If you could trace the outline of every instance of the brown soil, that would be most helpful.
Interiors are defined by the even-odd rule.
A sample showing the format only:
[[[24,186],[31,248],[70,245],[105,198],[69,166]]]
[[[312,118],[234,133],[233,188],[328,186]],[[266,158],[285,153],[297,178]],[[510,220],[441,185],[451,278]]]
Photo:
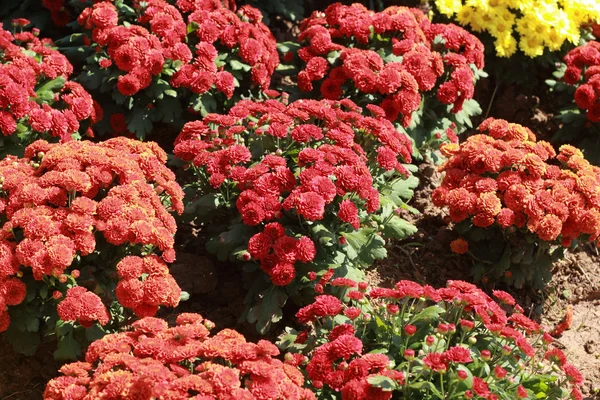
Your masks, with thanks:
[[[55,344],[42,345],[34,356],[28,357],[14,352],[10,344],[0,335],[0,400],[39,400],[42,396],[47,381],[57,375],[61,364],[53,359],[53,352],[55,348]]]

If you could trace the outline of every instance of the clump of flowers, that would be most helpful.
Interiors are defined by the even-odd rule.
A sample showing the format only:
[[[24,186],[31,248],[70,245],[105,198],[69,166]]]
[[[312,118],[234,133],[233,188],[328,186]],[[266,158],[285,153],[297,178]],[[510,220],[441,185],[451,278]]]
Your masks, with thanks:
[[[66,58],[55,49],[51,40],[39,38],[36,30],[29,31],[22,28],[30,23],[23,18],[15,21],[18,32],[13,34],[0,26],[0,132],[5,138],[3,146],[8,149],[17,146],[24,146],[40,138],[49,139],[56,138],[62,141],[69,141],[74,136],[79,137],[85,135],[94,136],[90,126],[102,117],[102,111],[89,94],[80,84],[69,80],[74,68]]]
[[[400,281],[392,288],[369,287],[366,283],[350,281],[338,282],[334,279],[332,286],[351,286],[355,288],[341,299],[330,295],[318,296],[313,304],[303,308],[296,314],[299,322],[307,325],[307,329],[299,333],[291,329],[282,338],[279,346],[298,353],[289,358],[301,362],[307,358],[305,369],[310,383],[319,398],[364,399],[423,398],[464,399],[478,398],[491,399],[551,398],[564,399],[583,399],[578,387],[583,384],[583,376],[568,360],[561,350],[551,345],[553,339],[535,322],[522,314],[523,310],[507,292],[493,291],[498,303],[472,284],[460,281],[449,281],[447,287],[437,289],[410,281]]]
[[[597,138],[600,133],[600,101],[598,95],[600,91],[600,43],[596,41],[591,41],[572,50],[565,56],[564,61],[553,75],[558,79],[546,80],[553,91],[558,94],[559,103],[563,103],[561,111],[557,118],[563,126],[557,132],[553,139],[576,144],[583,150],[590,161],[596,163],[600,160],[600,154],[597,144]]]
[[[123,2],[101,1],[85,9],[78,18],[79,23],[87,32],[85,50],[89,52],[84,72],[78,78],[88,88],[108,93],[116,104],[104,129],[121,132],[127,130],[142,136],[151,131],[153,122],[176,124],[184,111],[205,113],[225,110],[242,97],[257,96],[269,87],[271,76],[279,63],[275,39],[266,26],[261,22],[262,16],[259,11],[249,6],[242,7],[236,12],[221,6],[219,2],[178,2],[172,5],[162,0],[152,0],[145,2],[133,2],[131,7]]]
[[[482,42],[462,28],[451,24],[432,24],[420,10],[403,7],[391,7],[379,13],[374,12],[357,3],[349,6],[335,3],[322,12],[315,12],[301,23],[300,46],[297,55],[302,69],[298,75],[298,87],[305,92],[312,92],[327,99],[350,98],[359,105],[376,104],[383,108],[388,119],[409,130],[409,134],[414,137],[419,148],[437,148],[442,141],[457,141],[456,130],[460,132],[465,124],[469,125],[468,117],[480,111],[478,105],[473,100],[475,82],[483,75],[484,58]]]
[[[214,328],[214,323],[197,314],[184,313],[177,316],[175,327],[168,327],[167,322],[161,319],[148,317],[134,323],[131,331],[108,335],[90,345],[84,361],[65,365],[59,370],[63,375],[53,379],[47,384],[44,394],[46,400],[109,398],[154,398],[177,399],[197,398],[208,399],[253,399],[276,400],[280,399],[309,400],[317,398],[310,390],[304,388],[304,377],[298,368],[291,363],[278,360],[279,350],[273,343],[261,339],[257,344],[247,342],[243,335],[231,329],[225,329],[213,335],[209,331]]]
[[[405,207],[403,200],[416,183],[403,164],[411,161],[411,144],[409,138],[394,129],[379,107],[369,106],[374,116],[363,116],[362,109],[347,99],[340,102],[328,100],[299,100],[288,105],[272,100],[263,102],[241,101],[226,115],[209,114],[203,120],[187,123],[175,143],[175,155],[192,167],[198,181],[190,187],[205,195],[190,204],[189,209],[201,218],[211,217],[224,225],[213,224],[214,238],[208,242],[208,249],[223,258],[233,255],[240,260],[257,262],[276,289],[259,278],[252,278],[257,293],[264,292],[260,297],[251,297],[251,305],[260,300],[263,305],[276,296],[278,304],[284,303],[287,296],[311,285],[302,278],[309,271],[322,275],[333,264],[345,271],[353,271],[385,256],[384,239],[380,236],[405,237],[415,231],[413,226],[396,215],[396,208]],[[263,328],[270,323],[273,316],[270,308],[261,309],[259,325]]]
[[[492,36],[496,53],[499,57],[510,57],[519,50],[529,57],[534,58],[542,56],[546,50],[550,52],[557,52],[567,44],[574,46],[578,44],[583,30],[588,30],[590,21],[600,21],[600,7],[597,3],[584,0],[564,1],[546,1],[539,3],[532,0],[520,1],[497,1],[493,2],[480,0],[469,1],[449,0],[436,0],[435,4],[440,13],[477,32],[485,32]]]
[[[116,138],[97,144],[85,141],[73,141],[62,144],[53,144],[40,140],[27,147],[24,158],[8,157],[0,162],[0,167],[2,227],[0,231],[0,332],[8,330],[9,339],[23,336],[32,343],[39,342],[40,332],[57,335],[60,341],[72,345],[75,323],[87,328],[97,321],[100,325],[122,321],[123,307],[131,308],[135,314],[142,317],[154,315],[160,305],[177,306],[182,292],[168,272],[167,263],[175,260],[174,241],[176,223],[169,211],[183,212],[183,193],[173,174],[165,165],[167,156],[155,143],[143,143],[124,138]],[[27,291],[35,294],[26,298]],[[59,345],[59,356],[67,356],[61,352]]]
[[[579,149],[569,145],[560,146],[558,155],[549,143],[536,140],[534,134],[527,128],[501,120],[489,118],[480,125],[478,134],[471,136],[463,144],[443,146],[442,153],[449,157],[440,169],[445,175],[441,186],[432,193],[433,204],[440,207],[448,207],[450,218],[456,224],[456,230],[469,241],[468,251],[479,261],[475,267],[477,277],[501,278],[519,287],[528,282],[540,288],[549,280],[553,261],[563,255],[563,250],[576,241],[598,242],[600,235],[600,204],[597,197],[600,192],[600,168],[590,165]]]
[[[564,73],[563,79],[566,84],[576,87],[574,98],[576,104],[585,114],[589,122],[596,123],[600,123],[600,102],[598,93],[600,93],[600,43],[595,41],[591,41],[582,46],[576,48],[569,52],[565,57],[566,69]]]

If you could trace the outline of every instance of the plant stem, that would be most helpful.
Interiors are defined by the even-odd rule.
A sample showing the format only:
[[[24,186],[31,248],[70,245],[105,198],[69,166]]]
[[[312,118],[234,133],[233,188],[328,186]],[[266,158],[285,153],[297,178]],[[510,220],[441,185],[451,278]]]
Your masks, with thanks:
[[[499,87],[499,83],[497,82],[496,84],[493,92],[485,114],[484,119],[487,119],[493,103],[495,99],[496,94]]]

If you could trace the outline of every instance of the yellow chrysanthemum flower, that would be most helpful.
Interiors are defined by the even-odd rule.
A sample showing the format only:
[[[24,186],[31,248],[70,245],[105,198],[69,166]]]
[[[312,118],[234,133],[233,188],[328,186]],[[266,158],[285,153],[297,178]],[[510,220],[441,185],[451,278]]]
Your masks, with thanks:
[[[499,57],[503,57],[507,58],[511,56],[516,52],[517,48],[517,42],[513,35],[512,37],[512,32],[507,32],[503,35],[499,36],[495,41],[495,48],[497,53]]]
[[[462,0],[436,0],[436,5],[440,13],[445,15],[451,18],[462,6]]]
[[[464,26],[469,25],[472,23],[473,18],[477,11],[473,8],[470,6],[466,5],[461,7],[458,11],[456,15],[456,19],[459,23],[460,24]]]
[[[464,26],[470,26],[475,32],[488,32],[496,39],[494,44],[498,55],[502,57],[510,57],[518,48],[531,58],[542,55],[546,47],[552,52],[559,50],[566,41],[577,44],[580,39],[582,25],[586,25],[592,22],[600,22],[600,0],[465,0],[464,4],[459,0],[436,0],[436,4],[441,13],[456,18],[458,23]]]
[[[544,49],[543,39],[534,37],[521,36],[519,43],[519,49],[526,55],[533,58],[543,55]]]

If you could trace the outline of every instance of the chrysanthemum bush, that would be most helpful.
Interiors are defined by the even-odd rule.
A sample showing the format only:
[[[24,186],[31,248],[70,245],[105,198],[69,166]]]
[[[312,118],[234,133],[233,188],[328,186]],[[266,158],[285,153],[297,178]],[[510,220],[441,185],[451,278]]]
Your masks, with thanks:
[[[429,153],[445,141],[457,142],[456,133],[460,133],[467,126],[471,126],[470,117],[481,112],[478,103],[473,99],[475,83],[483,75],[483,46],[479,40],[460,27],[450,24],[432,24],[420,10],[403,7],[391,7],[381,12],[374,12],[357,3],[350,6],[334,3],[323,12],[317,11],[301,23],[298,48],[292,49],[291,45],[281,47],[290,51],[283,59],[295,58],[301,70],[298,74],[298,85],[301,91],[328,99],[350,98],[359,105],[375,104],[384,108],[387,119],[397,123],[398,129],[406,129],[416,143],[416,149]]]
[[[69,80],[74,68],[66,58],[55,49],[51,40],[38,38],[38,30],[27,30],[22,27],[28,25],[30,21],[23,19],[14,20],[14,34],[0,27],[0,126],[2,155],[21,153],[25,146],[40,138],[67,141],[84,135],[93,136],[91,125],[102,118],[102,111],[89,94],[81,85]]]
[[[59,339],[56,358],[69,358],[79,354],[79,343],[102,334],[105,329],[117,328],[135,314],[140,317],[153,316],[160,305],[177,306],[182,292],[169,273],[166,263],[174,261],[175,252],[173,248],[176,225],[168,210],[183,211],[183,192],[166,166],[166,154],[154,143],[143,143],[124,138],[116,138],[97,144],[86,141],[73,141],[62,144],[51,144],[40,139],[26,148],[24,158],[9,156],[0,162],[0,214],[2,226],[0,230],[0,328],[18,350],[30,354],[45,336]]]
[[[82,11],[77,20],[87,33],[73,35],[72,42],[82,41],[81,50],[90,54],[86,59],[83,72],[78,78],[87,89],[106,93],[106,102],[114,101],[114,107],[106,106],[108,115],[103,128],[121,134],[130,131],[141,137],[150,132],[155,121],[173,124],[180,129],[185,118],[191,114],[224,111],[241,98],[264,96],[263,91],[268,89],[271,76],[280,62],[274,37],[261,20],[262,16],[259,11],[249,6],[242,7],[236,12],[220,6],[220,2],[180,1],[174,6],[162,0],[152,0],[145,2],[101,1]]]
[[[565,56],[564,61],[554,74],[555,79],[546,81],[555,93],[563,97],[556,96],[559,101],[563,100],[565,104],[557,118],[562,123],[562,127],[555,135],[554,139],[564,142],[574,142],[585,151],[586,157],[595,162],[600,160],[599,144],[600,136],[600,100],[598,94],[600,90],[600,43],[596,41],[591,41],[572,50]]]
[[[512,0],[491,2],[482,0],[435,0],[435,5],[440,13],[479,33],[485,32],[491,35],[497,56],[502,57],[511,57],[519,50],[528,57],[533,58],[539,57],[547,53],[557,52],[569,46],[573,47],[578,45],[583,31],[590,31],[590,22],[600,20],[600,7],[598,3],[585,0],[562,1],[552,0],[539,4],[532,0]]]
[[[448,207],[450,218],[455,224],[455,230],[465,238],[452,243],[453,252],[462,253],[469,252],[476,260],[474,271],[476,279],[501,279],[517,287],[527,284],[540,288],[551,278],[552,262],[562,257],[565,249],[582,241],[597,242],[600,235],[600,169],[586,161],[581,151],[569,145],[560,146],[558,155],[549,143],[537,140],[530,130],[519,125],[489,118],[481,124],[478,133],[459,145],[446,145],[441,151],[449,158],[440,169],[446,173],[442,183],[432,194],[432,202],[439,207]]]
[[[223,260],[229,257],[248,262],[245,267],[251,287],[246,302],[249,307],[245,316],[262,331],[281,318],[281,308],[289,296],[303,303],[302,296],[311,297],[313,284],[305,277],[309,271],[321,276],[330,268],[335,268],[338,274],[352,276],[361,273],[358,269],[386,256],[384,237],[403,238],[416,231],[415,227],[395,214],[399,208],[410,208],[403,202],[412,196],[412,189],[418,184],[403,164],[411,161],[411,143],[405,135],[396,131],[378,106],[367,106],[374,116],[364,116],[361,109],[349,100],[337,101],[298,100],[287,105],[273,99],[262,102],[242,101],[236,104],[227,115],[208,114],[203,120],[186,124],[175,144],[175,155],[191,167],[197,179],[188,189],[200,197],[189,203],[188,212],[204,221],[214,237],[206,245]]]
[[[91,344],[86,353],[85,361],[65,365],[59,370],[63,375],[50,381],[44,391],[44,399],[60,400],[109,398],[216,399],[310,400],[317,398],[310,390],[303,388],[304,378],[299,369],[289,361],[285,363],[276,358],[280,350],[270,342],[262,339],[256,343],[247,342],[243,335],[231,329],[225,329],[211,336],[215,324],[197,314],[182,313],[178,316],[174,327],[168,327],[167,322],[161,319],[148,317],[134,323],[130,331],[109,335]]]
[[[291,329],[280,338],[279,347],[298,353],[287,356],[303,366],[310,384],[319,398],[340,398],[344,400],[417,398],[432,399],[517,399],[522,398],[583,399],[578,386],[583,384],[583,376],[568,360],[561,350],[552,346],[553,339],[538,324],[522,314],[523,310],[507,292],[493,291],[498,303],[472,284],[460,281],[449,281],[446,288],[436,289],[410,281],[400,281],[392,288],[370,287],[366,284],[337,278],[330,282],[333,287],[352,289],[342,300],[332,295],[316,296],[314,303],[301,309],[296,315],[300,323],[308,325],[301,333]]]

